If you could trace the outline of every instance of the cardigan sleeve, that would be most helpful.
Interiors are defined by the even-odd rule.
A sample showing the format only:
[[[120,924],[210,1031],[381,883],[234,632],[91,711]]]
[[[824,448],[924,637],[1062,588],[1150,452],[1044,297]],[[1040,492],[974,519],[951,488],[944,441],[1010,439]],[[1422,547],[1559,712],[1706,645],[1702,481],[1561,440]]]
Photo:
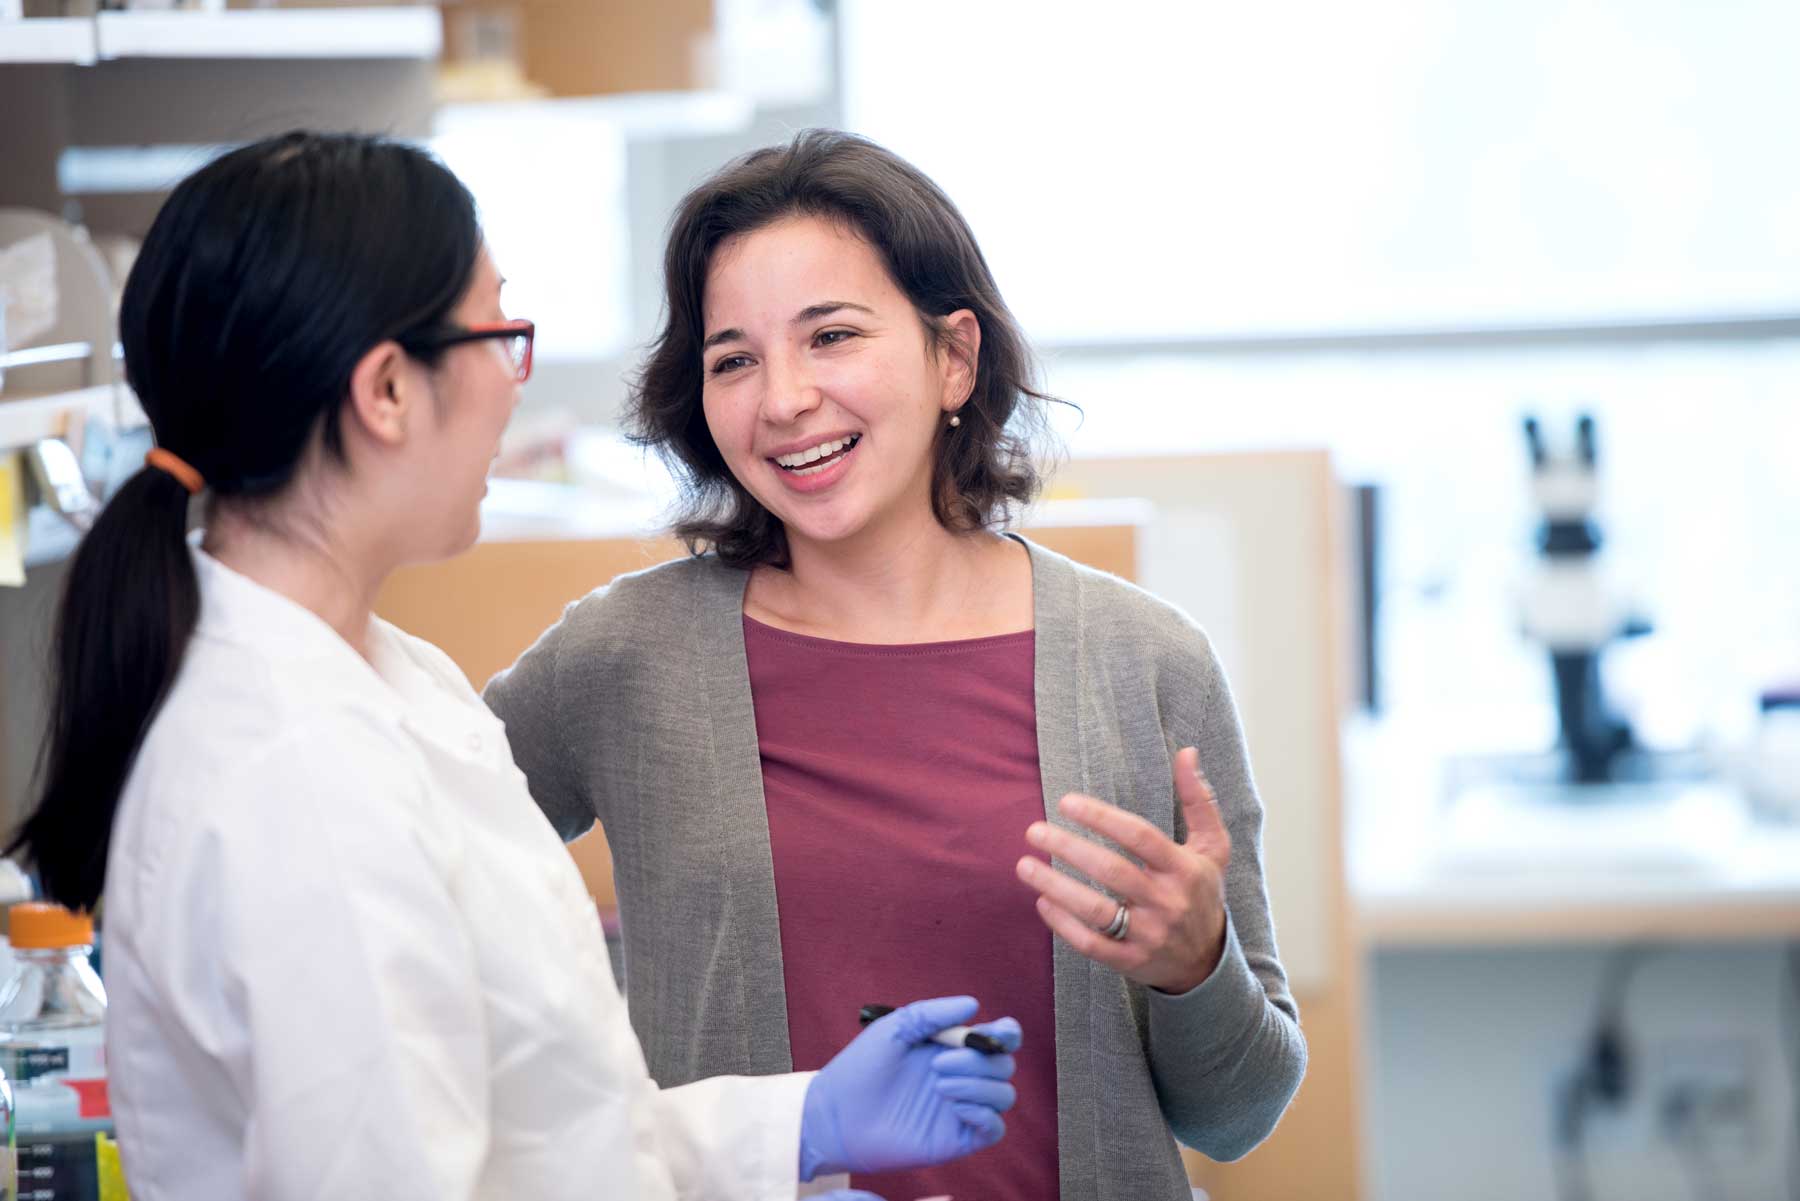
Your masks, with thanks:
[[[483,690],[483,701],[504,724],[513,759],[526,778],[530,794],[565,842],[582,836],[595,822],[595,813],[581,784],[578,760],[568,753],[563,725],[567,709],[560,696],[559,668],[562,650],[582,603],[578,600],[565,608],[562,618],[544,632],[516,662],[496,675]]]
[[[1233,846],[1226,881],[1227,922],[1224,955],[1211,977],[1178,997],[1147,989],[1148,1053],[1161,1108],[1178,1140],[1218,1161],[1242,1158],[1272,1132],[1305,1075],[1307,1050],[1284,969],[1279,961],[1263,872],[1261,838],[1263,810],[1252,775],[1241,725],[1222,669],[1205,636],[1195,629],[1198,676],[1182,675],[1199,687],[1199,729],[1169,729],[1174,745],[1197,745],[1203,770],[1218,799]],[[1177,834],[1184,836],[1177,807]]]

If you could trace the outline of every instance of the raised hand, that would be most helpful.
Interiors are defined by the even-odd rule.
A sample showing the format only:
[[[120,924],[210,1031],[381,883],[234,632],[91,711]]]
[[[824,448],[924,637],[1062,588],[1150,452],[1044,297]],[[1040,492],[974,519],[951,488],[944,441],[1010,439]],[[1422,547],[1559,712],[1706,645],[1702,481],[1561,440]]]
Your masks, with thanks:
[[[1182,805],[1189,835],[1179,845],[1143,818],[1096,799],[1071,792],[1058,803],[1062,815],[1123,848],[1132,858],[1044,821],[1031,824],[1026,839],[1034,847],[1075,868],[1108,891],[1101,892],[1029,855],[1019,859],[1018,876],[1037,891],[1036,910],[1052,931],[1085,956],[1143,984],[1176,995],[1205,982],[1223,954],[1226,915],[1224,885],[1232,846],[1213,793],[1200,771],[1197,750],[1189,746],[1176,755],[1173,787]]]

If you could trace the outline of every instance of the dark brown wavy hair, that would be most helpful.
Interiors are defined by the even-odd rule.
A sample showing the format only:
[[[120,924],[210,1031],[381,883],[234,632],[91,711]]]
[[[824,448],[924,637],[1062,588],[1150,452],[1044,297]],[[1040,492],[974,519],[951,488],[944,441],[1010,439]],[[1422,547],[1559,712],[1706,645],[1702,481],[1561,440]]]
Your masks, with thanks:
[[[722,242],[794,216],[822,217],[844,224],[877,250],[890,276],[916,309],[936,350],[943,351],[951,336],[942,318],[964,308],[976,314],[981,332],[975,382],[956,429],[942,428],[936,442],[932,492],[934,515],[945,528],[961,532],[996,526],[1036,495],[1042,481],[1032,453],[1046,431],[1045,410],[1052,397],[1038,390],[1033,356],[965,221],[949,198],[925,175],[893,153],[861,137],[835,130],[807,130],[785,145],[758,149],[730,163],[685,196],[673,219],[664,261],[666,314],[647,360],[631,385],[624,422],[633,441],[655,449],[682,484],[682,497],[671,526],[695,554],[711,549],[732,566],[788,565],[785,529],[731,473],[709,432],[702,407],[703,292],[712,257]]]

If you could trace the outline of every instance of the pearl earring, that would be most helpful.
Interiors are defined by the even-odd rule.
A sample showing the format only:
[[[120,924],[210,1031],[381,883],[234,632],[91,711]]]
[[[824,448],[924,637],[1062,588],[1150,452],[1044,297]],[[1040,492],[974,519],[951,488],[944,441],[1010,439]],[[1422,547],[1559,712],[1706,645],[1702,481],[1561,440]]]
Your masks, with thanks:
[[[959,427],[961,423],[959,415],[952,414],[949,419],[948,423],[951,428]]]

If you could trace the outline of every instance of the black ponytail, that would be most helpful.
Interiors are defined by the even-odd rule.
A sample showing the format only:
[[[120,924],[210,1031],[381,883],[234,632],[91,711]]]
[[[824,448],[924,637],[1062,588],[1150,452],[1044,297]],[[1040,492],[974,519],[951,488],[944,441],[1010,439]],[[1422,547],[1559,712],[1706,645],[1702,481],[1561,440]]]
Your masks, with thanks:
[[[341,459],[340,416],[355,363],[376,344],[443,321],[470,284],[482,241],[472,198],[450,172],[420,149],[367,137],[296,132],[249,145],[227,154],[180,183],[157,215],[126,283],[119,320],[127,374],[160,444],[201,474],[216,505],[281,493],[313,438]],[[201,610],[198,584],[186,536],[189,491],[161,468],[145,467],[111,499],[81,543],[66,580],[55,633],[53,698],[38,772],[41,798],[7,849],[29,851],[47,896],[71,908],[92,909],[102,892],[114,815],[138,748],[175,679]]]
[[[56,625],[54,665],[56,684],[40,766],[44,799],[19,832],[14,846],[31,846],[46,895],[73,908],[92,908],[102,891],[107,843],[118,796],[143,731],[168,689],[198,616],[199,600],[194,568],[184,541],[189,494],[184,486],[160,469],[147,468],[128,480],[85,535],[68,573]]]

